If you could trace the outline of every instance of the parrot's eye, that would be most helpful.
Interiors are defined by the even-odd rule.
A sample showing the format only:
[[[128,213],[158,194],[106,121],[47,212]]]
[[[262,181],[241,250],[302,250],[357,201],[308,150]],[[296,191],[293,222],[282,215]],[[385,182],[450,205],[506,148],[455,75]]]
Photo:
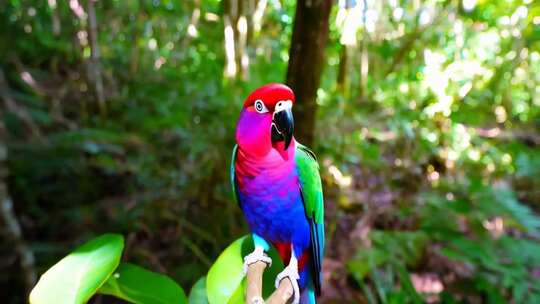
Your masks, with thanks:
[[[269,111],[264,104],[262,100],[259,99],[255,101],[254,106],[255,110],[259,113],[265,113],[269,112]]]

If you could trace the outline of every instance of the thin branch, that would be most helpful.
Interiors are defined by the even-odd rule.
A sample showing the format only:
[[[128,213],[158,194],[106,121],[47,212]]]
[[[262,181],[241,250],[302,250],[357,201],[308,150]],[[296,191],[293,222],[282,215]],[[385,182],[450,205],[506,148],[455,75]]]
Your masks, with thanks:
[[[25,108],[18,105],[12,97],[9,91],[9,88],[3,71],[0,67],[0,96],[4,101],[5,109],[12,112],[20,118],[27,126],[33,136],[37,138],[41,138],[41,132],[39,128],[32,119],[32,118],[28,112]]]
[[[4,124],[0,120],[0,213],[4,226],[5,231],[14,247],[15,251],[18,255],[27,293],[32,289],[36,281],[37,277],[34,265],[34,255],[30,248],[26,244],[23,237],[21,227],[13,209],[13,202],[9,194],[5,180],[8,174],[8,170],[6,162],[8,153],[5,138],[6,134]]]
[[[191,39],[198,36],[198,32],[197,28],[200,18],[201,13],[200,4],[200,0],[195,0],[194,2],[194,6],[189,25],[187,29],[187,37],[184,41],[183,46],[187,47],[191,41]]]
[[[57,8],[57,4],[56,1],[48,1],[48,3],[49,7],[52,12],[52,17],[51,15],[52,21],[52,31],[54,35],[55,36],[59,36],[61,32],[61,24],[60,20],[59,11]]]
[[[104,116],[106,115],[106,109],[104,93],[102,74],[100,63],[100,52],[98,40],[98,35],[97,22],[94,4],[94,0],[88,0],[87,8],[88,12],[88,22],[90,42],[91,56],[89,67],[89,71],[91,75],[92,80],[94,83],[94,88],[100,111],[101,115]]]
[[[362,24],[364,25],[364,29],[362,33],[362,39],[360,42],[360,75],[359,73],[360,82],[358,96],[359,94],[359,100],[362,101],[364,100],[367,89],[367,84],[369,69],[369,52],[367,48],[370,37],[369,33],[366,28],[367,16],[368,5],[367,0],[363,0],[362,19]]]
[[[253,25],[254,33],[257,34],[259,33],[262,27],[262,21],[267,4],[268,0],[259,0],[256,6],[255,12],[253,14]]]
[[[287,302],[294,294],[292,283],[289,279],[283,279],[280,283],[278,287],[267,300],[267,304],[282,304],[287,303]]]
[[[386,77],[395,71],[412,48],[414,45],[422,36],[427,29],[435,27],[447,17],[446,13],[442,13],[433,17],[430,22],[424,25],[418,26],[410,33],[404,37],[404,41],[394,57],[394,58],[388,70],[385,72],[384,77]],[[418,19],[422,11],[423,10],[419,10],[415,18]],[[447,3],[443,6],[446,7]]]
[[[182,243],[192,251],[192,252],[205,266],[209,267],[213,264],[212,263],[211,259],[193,242],[188,238],[186,237],[182,237]]]
[[[14,245],[16,251],[19,257],[20,265],[24,279],[26,292],[29,293],[35,284],[37,277],[34,264],[35,260],[34,255],[30,248],[26,244],[22,235],[20,225],[13,209],[13,203],[10,197],[8,196],[5,184],[3,183],[0,187],[2,188],[0,196],[1,204],[1,215],[5,225],[6,231]]]
[[[512,140],[517,140],[529,145],[534,146],[540,146],[540,135],[533,132],[522,131],[518,130],[512,131],[508,131],[501,129],[498,127],[488,129],[484,128],[472,127],[467,127],[468,130],[471,130],[480,137],[511,141]]]
[[[265,303],[262,297],[262,280],[264,271],[267,265],[261,261],[248,265],[247,280],[246,303],[251,304],[260,304]],[[289,279],[285,279],[280,282],[278,287],[265,302],[268,304],[285,304],[294,294],[292,283]]]
[[[236,49],[235,51],[236,44],[235,39],[236,41],[235,32],[236,24],[233,22],[236,20],[237,12],[237,7],[236,0],[231,0],[229,1],[224,1],[224,13],[223,17],[224,29],[224,40],[225,56],[226,60],[225,69],[224,73],[225,77],[230,79],[235,78],[237,74],[236,55]]]
[[[263,273],[267,265],[265,262],[259,261],[250,265],[249,265],[247,273],[247,280],[246,303],[251,304],[261,304],[265,302],[262,298],[262,283]]]

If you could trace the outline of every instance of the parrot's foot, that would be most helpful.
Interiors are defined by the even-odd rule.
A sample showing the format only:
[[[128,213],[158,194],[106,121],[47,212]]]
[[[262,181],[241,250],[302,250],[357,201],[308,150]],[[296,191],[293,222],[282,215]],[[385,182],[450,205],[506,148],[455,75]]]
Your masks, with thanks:
[[[293,288],[293,292],[294,291],[292,304],[298,304],[300,299],[300,295],[298,282],[299,276],[298,272],[297,265],[296,263],[290,263],[284,270],[277,275],[275,283],[276,288],[278,288],[280,282],[284,279],[289,279]]]
[[[269,256],[265,254],[264,250],[262,247],[256,246],[254,251],[246,256],[244,258],[244,262],[243,269],[244,275],[247,274],[248,266],[259,261],[266,263],[268,267],[272,265],[272,260]]]

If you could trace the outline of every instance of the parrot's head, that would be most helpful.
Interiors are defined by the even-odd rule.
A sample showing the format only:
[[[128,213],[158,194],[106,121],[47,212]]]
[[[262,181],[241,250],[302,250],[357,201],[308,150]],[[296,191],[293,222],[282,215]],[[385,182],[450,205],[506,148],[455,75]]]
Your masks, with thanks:
[[[272,149],[276,149],[282,155],[286,152],[293,140],[294,123],[292,109],[295,98],[293,91],[287,86],[283,84],[273,83],[261,87],[252,92],[247,98],[244,103],[237,126],[236,135],[237,143],[244,152],[252,154],[256,156],[264,156],[269,153]]]

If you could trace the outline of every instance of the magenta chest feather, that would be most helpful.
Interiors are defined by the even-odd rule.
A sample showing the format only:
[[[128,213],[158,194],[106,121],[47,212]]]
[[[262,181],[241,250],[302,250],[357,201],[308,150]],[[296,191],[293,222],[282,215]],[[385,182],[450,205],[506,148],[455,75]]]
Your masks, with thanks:
[[[307,227],[300,189],[298,177],[294,161],[294,147],[292,147],[292,153],[286,160],[277,152],[273,152],[263,159],[256,159],[248,157],[239,150],[235,165],[239,202],[251,230],[273,242],[291,242],[293,234]],[[309,236],[309,230],[305,235]]]
[[[235,164],[235,169],[237,177],[237,181],[241,190],[249,192],[264,191],[266,188],[279,186],[282,188],[293,187],[298,184],[298,180],[296,174],[294,159],[294,155],[285,159],[277,152],[269,153],[265,158],[258,158],[250,156],[239,150],[237,160]]]

